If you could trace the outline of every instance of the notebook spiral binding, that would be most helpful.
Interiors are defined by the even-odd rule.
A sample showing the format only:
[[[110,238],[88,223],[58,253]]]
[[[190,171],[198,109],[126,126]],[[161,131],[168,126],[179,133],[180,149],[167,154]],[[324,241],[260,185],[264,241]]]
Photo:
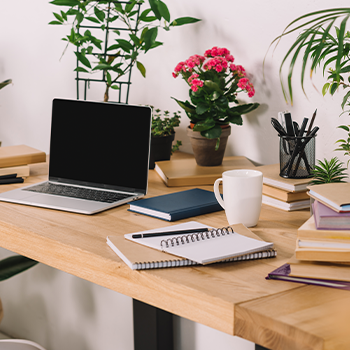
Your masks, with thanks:
[[[177,246],[181,244],[184,244],[199,241],[227,235],[234,233],[234,230],[229,226],[223,228],[213,229],[209,231],[197,232],[199,233],[186,234],[179,236],[167,239],[162,240],[160,244],[162,249],[163,248],[167,248]]]

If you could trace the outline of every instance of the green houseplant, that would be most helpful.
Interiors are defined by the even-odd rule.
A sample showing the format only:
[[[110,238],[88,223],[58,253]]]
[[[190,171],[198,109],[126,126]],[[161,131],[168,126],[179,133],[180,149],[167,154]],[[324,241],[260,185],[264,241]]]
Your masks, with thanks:
[[[318,159],[318,163],[311,172],[312,172],[313,178],[310,182],[310,185],[314,185],[326,183],[338,183],[345,182],[344,179],[346,179],[348,176],[346,172],[347,168],[343,167],[344,164],[337,157],[333,157],[329,162],[326,158],[323,162]]]
[[[159,109],[155,109],[151,105],[152,111],[151,141],[150,159],[150,163],[149,168],[152,169],[155,167],[155,162],[163,160],[169,160],[171,155],[174,151],[178,150],[182,143],[182,142],[178,140],[173,146],[173,142],[175,137],[175,130],[174,128],[180,125],[181,112],[179,111],[173,113],[173,117],[168,110],[163,112]]]
[[[350,50],[350,34],[346,29],[346,25],[350,15],[350,8],[335,8],[312,12],[299,17],[290,23],[288,25],[280,36],[276,37],[271,44],[278,44],[282,38],[297,31],[300,33],[285,55],[280,66],[280,78],[282,90],[286,101],[290,100],[293,104],[293,98],[292,79],[295,65],[300,56],[302,65],[300,79],[301,86],[304,92],[304,83],[307,64],[311,64],[309,74],[311,78],[318,67],[322,67],[322,73],[327,75],[327,80],[322,89],[323,95],[328,92],[333,95],[341,86],[345,91],[342,106],[349,105],[350,93],[349,88],[350,58],[349,54]],[[288,64],[287,89],[283,77],[283,67]],[[340,21],[339,26],[336,26],[337,21]]]
[[[249,97],[253,97],[255,93],[254,86],[249,80],[243,66],[233,64],[234,58],[226,48],[213,47],[212,49],[205,51],[204,55],[194,55],[190,57],[185,61],[179,63],[175,68],[173,75],[175,78],[181,75],[182,77],[190,87],[189,92],[190,101],[182,101],[175,99],[180,106],[184,109],[191,122],[193,131],[189,131],[191,135],[191,141],[197,164],[202,165],[220,165],[224,154],[227,138],[230,133],[230,123],[238,125],[242,125],[242,115],[250,112],[256,109],[260,105],[257,103],[239,104],[237,94],[241,92],[246,92]],[[200,146],[197,147],[194,137],[199,138]],[[212,153],[212,160],[208,155]],[[222,134],[226,134],[224,139]],[[198,132],[197,135],[192,132]]]
[[[70,33],[62,39],[75,46],[77,50],[75,54],[77,59],[77,82],[84,79],[85,83],[93,81],[102,81],[105,85],[104,101],[109,101],[109,89],[120,90],[123,84],[129,87],[132,67],[136,66],[144,77],[146,73],[146,69],[139,59],[140,53],[146,53],[164,43],[157,41],[158,29],[162,28],[167,31],[174,27],[197,22],[199,19],[188,17],[183,17],[172,20],[167,6],[162,0],[148,0],[148,4],[142,0],[118,1],[76,0],[54,0],[49,3],[65,8],[58,13],[54,12],[55,19],[48,24],[61,25],[70,24],[71,28]],[[93,73],[102,73],[102,79],[92,78]],[[85,74],[83,79],[80,74]]]

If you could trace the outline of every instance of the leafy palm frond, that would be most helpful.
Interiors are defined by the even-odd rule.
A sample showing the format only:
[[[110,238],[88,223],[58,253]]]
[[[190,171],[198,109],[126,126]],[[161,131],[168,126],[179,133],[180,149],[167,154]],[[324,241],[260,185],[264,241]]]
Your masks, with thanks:
[[[348,177],[346,172],[347,168],[343,167],[343,163],[337,157],[333,157],[329,162],[325,158],[323,162],[318,159],[318,165],[315,165],[314,169],[311,172],[314,177],[310,183],[310,185],[325,184],[323,183],[345,182],[344,179]]]
[[[0,89],[1,89],[8,85],[12,83],[12,81],[13,80],[9,79],[7,80],[6,80],[0,83]]]
[[[282,34],[275,38],[270,45],[277,47],[281,39],[286,36],[297,31],[302,30],[301,32],[284,57],[280,66],[280,81],[285,100],[293,102],[292,78],[295,65],[300,55],[302,55],[302,67],[300,79],[302,88],[304,92],[304,81],[307,62],[311,63],[310,72],[311,79],[313,74],[316,69],[324,61],[323,73],[330,63],[336,63],[331,77],[334,83],[328,86],[332,94],[338,89],[341,78],[339,74],[350,71],[350,66],[344,67],[343,57],[345,44],[344,40],[347,22],[350,16],[350,8],[336,8],[324,10],[316,11],[299,17],[290,23],[285,29]],[[287,80],[288,89],[286,90],[282,72],[282,69],[289,61],[289,66]],[[336,28],[336,38],[331,34],[331,30],[335,27],[335,22],[341,20],[339,28]]]

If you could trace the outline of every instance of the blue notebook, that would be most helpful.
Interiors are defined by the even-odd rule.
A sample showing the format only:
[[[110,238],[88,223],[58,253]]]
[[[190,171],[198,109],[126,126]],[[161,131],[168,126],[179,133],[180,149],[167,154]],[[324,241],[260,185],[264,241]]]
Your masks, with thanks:
[[[135,212],[147,215],[169,221],[174,221],[213,212],[223,210],[219,203],[217,201],[213,192],[197,188],[192,189],[155,197],[143,199],[131,203],[129,210]]]

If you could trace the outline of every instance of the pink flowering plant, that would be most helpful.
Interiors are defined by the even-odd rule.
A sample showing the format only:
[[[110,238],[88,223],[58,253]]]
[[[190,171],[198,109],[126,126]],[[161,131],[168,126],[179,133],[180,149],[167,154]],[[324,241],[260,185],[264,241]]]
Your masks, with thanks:
[[[198,55],[194,55],[190,57],[185,61],[178,64],[172,74],[176,79],[180,74],[190,87],[189,92],[190,101],[180,101],[174,98],[177,102],[185,111],[190,120],[194,125],[193,131],[199,131],[201,135],[209,139],[217,139],[216,148],[218,150],[222,126],[232,124],[242,125],[242,114],[246,114],[256,109],[260,103],[239,104],[237,97],[238,92],[244,92],[248,94],[248,97],[253,97],[255,93],[254,87],[248,78],[245,70],[242,66],[233,64],[234,58],[228,49],[224,48],[213,47],[212,49],[205,51],[204,56]]]

